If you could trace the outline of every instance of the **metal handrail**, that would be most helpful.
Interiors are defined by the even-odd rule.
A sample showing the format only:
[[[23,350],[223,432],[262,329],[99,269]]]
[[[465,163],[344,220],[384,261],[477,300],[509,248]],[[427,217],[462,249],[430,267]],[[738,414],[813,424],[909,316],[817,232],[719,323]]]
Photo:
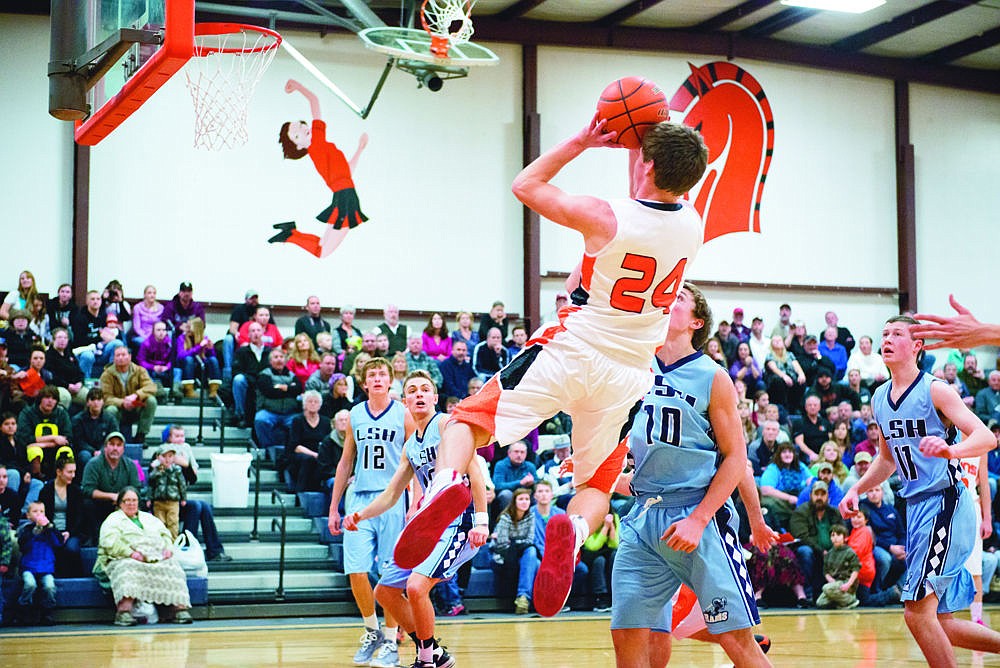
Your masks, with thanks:
[[[251,465],[255,472],[253,526],[249,539],[253,542],[259,542],[258,522],[260,509],[260,504],[259,500],[261,487],[260,480],[261,458],[261,451],[252,441],[248,441],[248,447],[251,451],[253,457]]]
[[[284,601],[284,591],[283,582],[285,566],[286,523],[287,515],[287,510],[285,502],[278,490],[272,490],[271,499],[273,503],[276,499],[280,505],[280,525],[279,518],[272,519],[271,528],[273,532],[276,528],[276,524],[280,530],[280,546],[279,569],[279,577],[278,586],[275,595],[275,600],[280,601]]]

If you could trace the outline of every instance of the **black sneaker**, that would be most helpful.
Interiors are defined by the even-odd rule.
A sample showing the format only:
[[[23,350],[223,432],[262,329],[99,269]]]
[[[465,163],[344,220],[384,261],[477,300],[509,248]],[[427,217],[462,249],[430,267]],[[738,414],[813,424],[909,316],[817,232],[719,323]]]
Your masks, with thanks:
[[[594,612],[603,613],[610,612],[612,608],[610,599],[607,595],[596,595],[593,610]]]
[[[771,646],[771,642],[768,636],[759,634],[755,634],[754,637],[755,640],[762,650],[764,654],[767,654]]]
[[[814,608],[815,606],[814,602],[807,598],[799,598],[796,603],[796,607],[801,609]]]

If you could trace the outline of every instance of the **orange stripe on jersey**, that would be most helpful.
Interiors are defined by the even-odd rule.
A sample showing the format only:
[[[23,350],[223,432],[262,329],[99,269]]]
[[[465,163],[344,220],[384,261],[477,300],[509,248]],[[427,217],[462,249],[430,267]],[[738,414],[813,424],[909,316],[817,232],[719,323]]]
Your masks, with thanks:
[[[591,288],[591,281],[596,258],[597,257],[585,254],[582,261],[581,268],[581,285],[583,289],[589,292]]]
[[[535,344],[543,344],[547,343],[557,334],[565,330],[561,323],[547,328],[537,336],[527,341],[526,342],[524,347],[527,348]],[[560,323],[562,318],[561,311],[560,313]]]
[[[627,441],[622,441],[597,469],[589,480],[582,482],[589,487],[597,489],[603,492],[610,494],[616,483],[619,476],[622,472],[624,463],[628,450]]]
[[[494,375],[480,390],[477,394],[467,397],[457,404],[450,416],[451,420],[480,427],[492,437],[495,432],[495,419],[501,388],[498,377]]]

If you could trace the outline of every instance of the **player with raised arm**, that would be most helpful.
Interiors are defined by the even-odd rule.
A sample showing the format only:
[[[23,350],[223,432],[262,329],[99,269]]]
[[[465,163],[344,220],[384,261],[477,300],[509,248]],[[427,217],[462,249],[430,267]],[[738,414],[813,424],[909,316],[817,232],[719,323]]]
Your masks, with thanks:
[[[926,344],[924,349],[935,349],[947,347],[965,350],[984,345],[1000,346],[1000,324],[980,323],[970,311],[956,300],[953,295],[949,295],[949,303],[956,312],[955,316],[942,316],[919,313],[913,317],[918,320],[927,321],[913,326],[914,337],[938,340],[934,343]]]
[[[845,518],[858,513],[858,496],[881,484],[896,470],[904,484],[899,494],[906,499],[906,572],[901,583],[905,622],[930,666],[956,666],[953,646],[995,653],[1000,652],[1000,633],[966,620],[955,618],[952,613],[970,606],[975,592],[972,578],[964,565],[978,538],[973,500],[961,482],[959,459],[981,455],[997,445],[991,433],[947,384],[920,370],[915,362],[924,342],[911,333],[918,321],[905,315],[889,318],[882,332],[881,352],[892,378],[874,392],[871,403],[874,419],[879,425],[878,454],[863,477],[848,491],[838,507]],[[960,444],[950,445],[949,432],[952,426],[966,436]]]
[[[439,582],[453,578],[464,563],[468,562],[485,543],[489,533],[485,485],[480,467],[471,466],[469,476],[473,501],[461,516],[455,519],[442,536],[429,557],[414,569],[404,569],[391,562],[384,568],[375,592],[376,599],[414,640],[417,648],[417,657],[411,668],[441,668],[454,665],[454,660],[436,643],[434,609],[429,592]],[[405,403],[416,423],[416,429],[404,444],[403,458],[388,486],[367,506],[344,517],[343,526],[350,531],[356,531],[359,524],[378,516],[394,506],[415,477],[421,489],[425,489],[432,476],[442,432],[446,429],[444,415],[436,412],[437,394],[434,382],[424,370],[418,370],[409,374],[404,382],[403,393]]]
[[[335,474],[327,526],[333,535],[341,534],[340,502],[349,482],[353,478],[344,509],[349,515],[367,506],[387,487],[400,463],[404,443],[416,428],[416,423],[403,404],[390,398],[391,370],[388,361],[383,358],[373,358],[363,365],[364,388],[369,398],[351,409],[345,436],[342,455]],[[385,615],[385,634],[380,628],[376,614],[374,593],[368,577],[378,563],[379,568],[390,562],[393,547],[401,532],[405,517],[404,503],[400,499],[396,504],[371,521],[343,536],[344,572],[348,576],[352,592],[364,620],[365,631],[354,659],[355,665],[368,665],[373,661],[386,660],[375,665],[389,664],[388,659],[397,653],[396,640],[396,624],[390,610]]]
[[[747,475],[747,457],[734,386],[725,370],[698,350],[711,333],[711,311],[699,289],[686,282],[676,297],[665,342],[655,356],[655,381],[636,412],[627,443],[636,463],[630,484],[637,503],[622,523],[621,539],[612,576],[613,604],[611,626],[618,667],[648,667],[654,656],[651,645],[656,634],[655,658],[670,657],[669,635],[650,632],[672,630],[672,597],[683,584],[696,594],[707,627],[737,666],[770,666],[751,630],[759,621],[753,589],[738,540],[738,515],[729,497]]]
[[[355,189],[352,174],[368,141],[368,136],[364,133],[360,136],[358,146],[349,162],[336,145],[326,140],[326,123],[322,120],[317,96],[298,81],[289,79],[285,86],[285,93],[299,92],[308,101],[313,119],[310,124],[303,121],[291,121],[283,124],[279,132],[279,140],[285,158],[296,160],[309,155],[317,172],[331,190],[332,200],[329,206],[316,216],[317,221],[330,225],[322,237],[298,231],[294,221],[279,223],[272,226],[280,231],[269,239],[269,243],[290,243],[300,247],[318,258],[326,257],[338,247],[350,230],[367,220],[360,207],[359,199]]]
[[[578,489],[565,514],[549,520],[546,531],[546,550],[535,581],[534,606],[541,615],[552,616],[563,607],[571,587],[576,555],[585,538],[601,523],[608,510],[610,492],[620,472],[627,448],[621,442],[631,407],[652,385],[649,361],[665,337],[670,307],[683,281],[684,271],[702,245],[703,223],[691,204],[680,198],[702,178],[708,155],[699,133],[682,125],[665,122],[652,127],[645,135],[642,149],[630,151],[630,199],[609,200],[569,194],[549,183],[561,169],[589,148],[611,146],[614,136],[596,116],[586,128],[538,157],[515,178],[512,190],[521,201],[541,215],[583,234],[585,250],[580,280],[573,290],[574,305],[560,312],[561,323],[538,332],[514,360],[486,383],[480,392],[457,405],[440,448],[436,473],[427,493],[427,500],[407,526],[395,553],[397,564],[406,567],[422,562],[446,526],[469,505],[469,492],[462,480],[476,449],[495,439],[506,446],[561,410],[573,417],[574,481]]]

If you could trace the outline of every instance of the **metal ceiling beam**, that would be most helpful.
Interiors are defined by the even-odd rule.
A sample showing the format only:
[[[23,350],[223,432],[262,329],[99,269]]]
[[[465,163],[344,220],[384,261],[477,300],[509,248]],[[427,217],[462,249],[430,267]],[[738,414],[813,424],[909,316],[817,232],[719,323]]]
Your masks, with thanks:
[[[259,9],[206,2],[196,2],[196,12],[199,18],[204,14],[264,19],[270,21],[272,18],[277,21],[294,25],[335,28],[341,28],[356,32],[358,26],[350,20],[338,17],[322,16],[300,12],[277,11],[263,8]]]
[[[748,0],[697,25],[693,26],[692,30],[708,32],[718,30],[757,11],[773,4],[779,0]]]
[[[1000,44],[1000,26],[980,34],[928,53],[918,57],[921,61],[941,64],[948,63]]]
[[[607,15],[596,20],[595,23],[608,26],[617,25],[622,23],[646,10],[662,3],[664,0],[634,0],[634,1]]]
[[[740,58],[806,66],[819,69],[931,84],[953,88],[1000,94],[1000,79],[996,71],[931,64],[914,60],[893,58],[857,53],[843,53],[824,47],[795,44],[778,40],[746,36],[735,33],[717,32],[707,34],[684,30],[622,27],[608,28],[590,24],[524,20],[502,21],[495,16],[484,15],[476,17],[476,41],[493,41],[509,43],[590,48],[606,48],[653,51],[680,54],[694,54],[730,58]]]
[[[841,51],[857,51],[923,25],[965,8],[967,4],[945,0],[937,0],[928,4],[895,17],[891,20],[842,39],[830,45],[833,49]]]
[[[820,10],[801,8],[788,8],[770,17],[756,23],[741,31],[740,34],[752,37],[766,37],[816,15]]]
[[[503,20],[516,19],[529,12],[545,2],[545,0],[520,0],[509,7],[498,13],[496,17]]]

